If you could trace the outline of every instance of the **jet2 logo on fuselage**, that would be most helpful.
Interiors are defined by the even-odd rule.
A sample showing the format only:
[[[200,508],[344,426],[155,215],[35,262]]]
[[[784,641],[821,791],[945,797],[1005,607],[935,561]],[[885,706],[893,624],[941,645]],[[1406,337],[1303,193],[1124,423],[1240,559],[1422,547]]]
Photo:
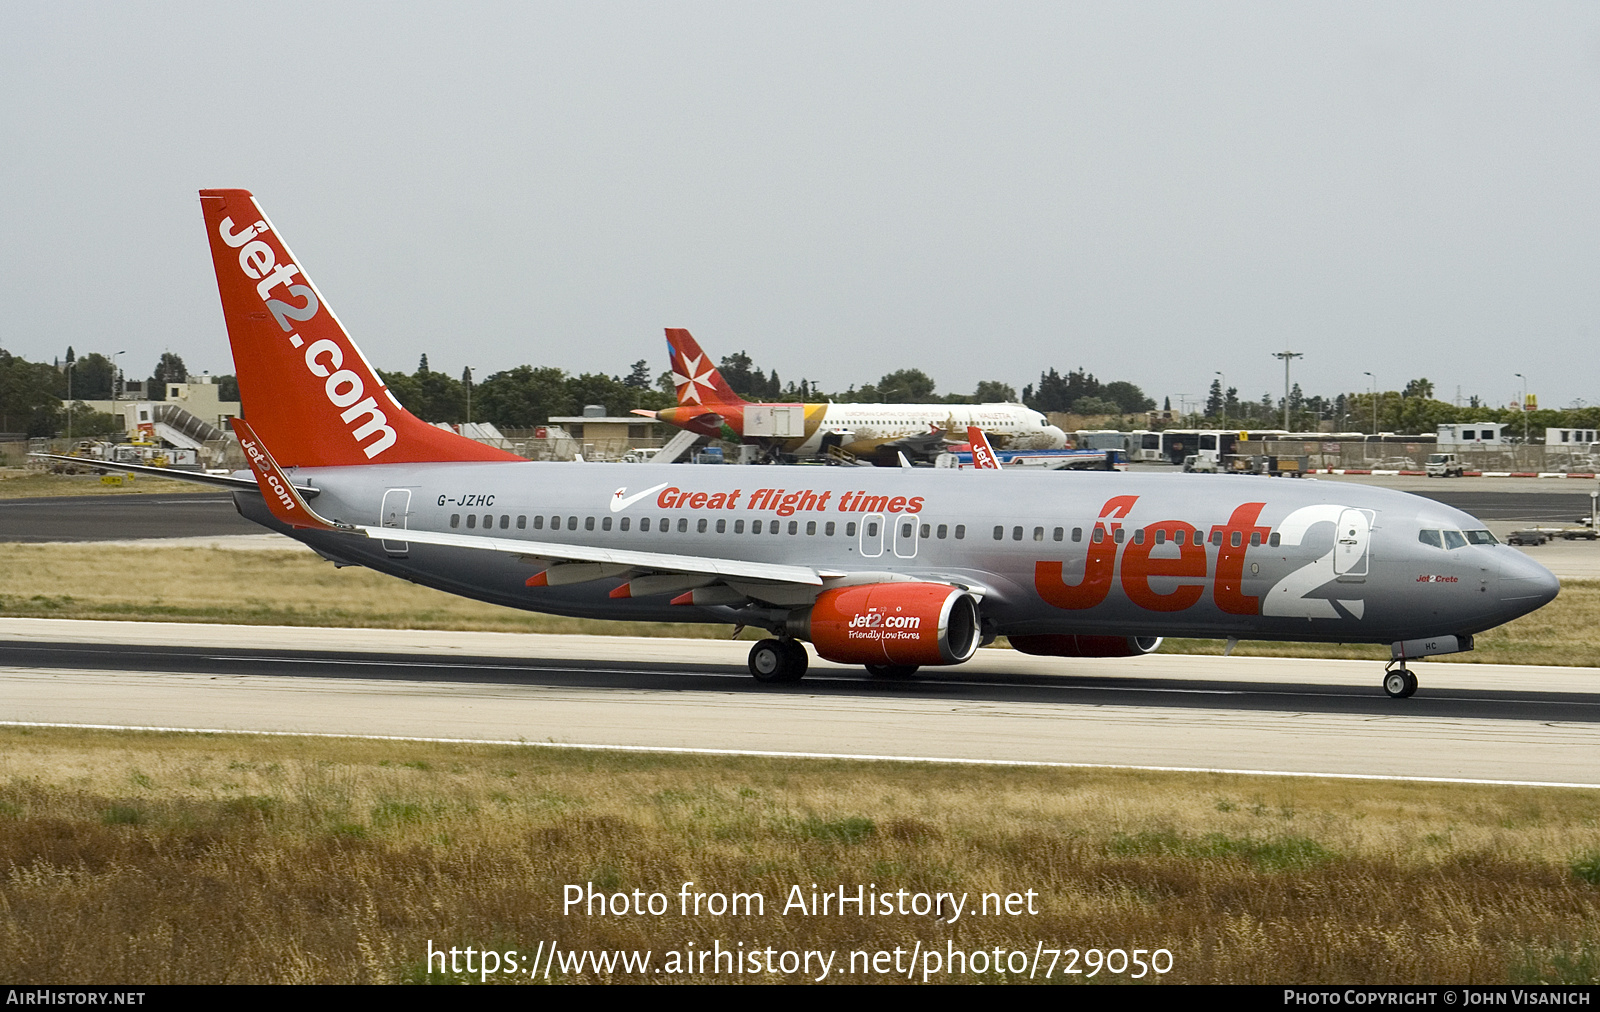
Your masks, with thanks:
[[[1371,516],[1340,506],[1320,505],[1293,511],[1280,526],[1283,545],[1298,546],[1309,525],[1324,521],[1342,522],[1358,513],[1347,547],[1352,557],[1335,561],[1335,549],[1286,575],[1271,588],[1265,610],[1260,596],[1243,593],[1246,551],[1268,544],[1272,528],[1256,524],[1266,503],[1246,503],[1235,508],[1225,524],[1211,526],[1209,539],[1196,527],[1184,521],[1168,520],[1143,525],[1143,539],[1119,539],[1123,520],[1131,513],[1138,496],[1116,496],[1106,501],[1090,534],[1082,579],[1068,584],[1060,561],[1038,561],[1035,566],[1035,589],[1044,601],[1063,610],[1086,610],[1105,602],[1118,575],[1125,596],[1138,607],[1157,612],[1180,612],[1196,605],[1205,594],[1208,575],[1213,602],[1222,613],[1238,615],[1262,614],[1316,618],[1340,618],[1332,602],[1306,594],[1337,578],[1364,578],[1366,571],[1366,534],[1371,528]],[[1338,602],[1358,619],[1363,615],[1363,602],[1358,598]],[[1158,591],[1150,583],[1155,578],[1168,578],[1170,590]],[[1206,541],[1218,552],[1213,576]],[[1178,555],[1152,556],[1158,545]]]

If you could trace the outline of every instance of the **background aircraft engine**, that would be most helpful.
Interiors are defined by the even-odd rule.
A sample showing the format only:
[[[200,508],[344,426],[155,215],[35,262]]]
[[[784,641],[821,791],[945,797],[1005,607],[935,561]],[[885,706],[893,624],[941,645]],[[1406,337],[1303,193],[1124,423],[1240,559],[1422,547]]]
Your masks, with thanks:
[[[825,590],[809,610],[792,615],[787,626],[791,635],[811,641],[820,657],[841,663],[906,666],[950,665],[970,660],[980,644],[980,626],[976,599],[964,591],[942,583],[881,583]]]
[[[1009,641],[1014,648],[1024,653],[1037,655],[1075,657],[1121,657],[1136,656],[1154,652],[1162,641],[1162,637],[1134,637],[1046,634],[1042,635],[1010,636]]]

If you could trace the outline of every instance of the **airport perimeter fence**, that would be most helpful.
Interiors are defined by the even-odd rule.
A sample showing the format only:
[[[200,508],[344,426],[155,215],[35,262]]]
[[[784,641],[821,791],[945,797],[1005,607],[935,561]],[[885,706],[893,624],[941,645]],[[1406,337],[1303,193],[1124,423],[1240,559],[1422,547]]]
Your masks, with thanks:
[[[1306,456],[1310,468],[1393,470],[1422,470],[1429,455],[1436,452],[1455,452],[1467,470],[1493,472],[1594,473],[1597,461],[1591,455],[1572,449],[1538,444],[1490,447],[1475,445],[1438,445],[1431,441],[1408,443],[1374,443],[1334,440],[1320,441],[1296,440],[1261,440],[1236,443],[1236,452]]]

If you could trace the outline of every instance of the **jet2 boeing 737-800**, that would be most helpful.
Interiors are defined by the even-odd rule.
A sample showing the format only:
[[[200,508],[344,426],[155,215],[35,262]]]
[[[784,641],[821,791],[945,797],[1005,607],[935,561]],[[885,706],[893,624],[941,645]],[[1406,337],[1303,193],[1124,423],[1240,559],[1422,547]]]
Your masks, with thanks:
[[[1553,600],[1559,586],[1550,572],[1496,539],[1469,515],[1426,499],[1380,488],[1253,477],[935,469],[810,468],[529,462],[426,424],[408,413],[385,387],[249,191],[208,189],[200,195],[247,423],[236,425],[252,473],[194,478],[232,487],[242,515],[306,543],[324,556],[476,599],[540,612],[626,620],[694,621],[766,628],[772,635],[752,647],[749,670],[761,682],[796,681],[807,669],[807,640],[819,656],[888,676],[970,660],[983,642],[1004,634],[1019,651],[1064,657],[1129,656],[1153,651],[1165,635],[1391,644],[1382,686],[1396,698],[1416,691],[1408,659],[1471,649],[1472,636]]]

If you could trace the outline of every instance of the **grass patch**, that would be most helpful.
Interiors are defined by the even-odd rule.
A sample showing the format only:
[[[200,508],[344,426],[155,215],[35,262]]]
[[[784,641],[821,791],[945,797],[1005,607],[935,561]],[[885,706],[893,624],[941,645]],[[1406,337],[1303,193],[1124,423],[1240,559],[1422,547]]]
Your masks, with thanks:
[[[554,937],[564,949],[652,949],[747,948],[859,950],[1033,948],[1041,940],[1172,951],[1171,983],[1590,983],[1600,965],[1600,791],[1305,779],[1282,783],[1240,776],[622,753],[352,740],[0,728],[0,977],[68,983],[443,982],[469,979],[426,963],[427,946],[532,951]],[[950,925],[929,916],[820,917],[781,913],[795,886],[806,896],[871,884],[880,893],[950,891],[970,896],[968,909],[1032,890],[1037,913],[970,915]],[[663,916],[577,915],[562,906],[568,885],[608,893],[663,893],[671,911]],[[695,892],[761,894],[765,912],[680,917],[677,894],[687,881]],[[664,978],[589,967],[562,979],[625,982]],[[130,769],[151,781],[128,801]],[[835,975],[844,983],[905,978]]]
[[[18,467],[0,467],[0,499],[93,495],[120,495],[190,493],[217,493],[215,487],[185,481],[139,476],[130,481],[125,477],[122,485],[107,485],[101,482],[101,474],[65,475]]]

